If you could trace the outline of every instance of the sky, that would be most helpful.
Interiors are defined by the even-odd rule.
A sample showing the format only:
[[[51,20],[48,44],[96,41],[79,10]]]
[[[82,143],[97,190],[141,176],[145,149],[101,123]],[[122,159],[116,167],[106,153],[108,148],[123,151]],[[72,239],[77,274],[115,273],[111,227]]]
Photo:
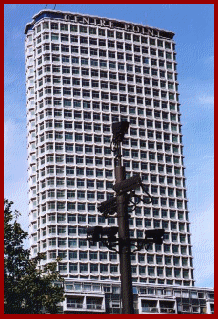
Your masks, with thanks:
[[[56,4],[56,10],[60,10],[94,15],[122,20],[151,26],[175,32],[175,37],[178,67],[178,75],[181,110],[181,116],[184,151],[184,160],[188,202],[189,216],[191,227],[194,263],[194,277],[196,281],[195,285],[199,287],[214,287],[214,281],[214,163],[214,69],[214,5],[209,4],[98,4]],[[41,10],[45,8],[46,4],[4,4],[4,11],[4,116],[4,197],[15,202],[14,207],[22,213],[20,220],[23,229],[28,230],[28,199],[27,166],[26,117],[25,70],[24,30],[27,23],[32,21],[32,16]],[[54,5],[48,4],[47,9],[53,9]]]

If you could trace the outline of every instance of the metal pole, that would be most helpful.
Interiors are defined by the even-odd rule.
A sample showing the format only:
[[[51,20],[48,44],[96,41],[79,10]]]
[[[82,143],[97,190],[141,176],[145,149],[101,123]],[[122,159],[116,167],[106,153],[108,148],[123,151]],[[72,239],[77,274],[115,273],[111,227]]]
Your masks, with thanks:
[[[132,281],[131,274],[130,247],[129,234],[128,211],[128,200],[125,194],[117,196],[117,215],[118,221],[119,247],[120,265],[121,281],[121,296],[123,309],[122,310],[122,314],[134,314],[133,301]],[[116,183],[120,182],[126,178],[125,167],[121,166],[121,151],[120,142],[117,146],[118,154],[117,156],[118,160],[118,166],[115,167],[115,173]]]

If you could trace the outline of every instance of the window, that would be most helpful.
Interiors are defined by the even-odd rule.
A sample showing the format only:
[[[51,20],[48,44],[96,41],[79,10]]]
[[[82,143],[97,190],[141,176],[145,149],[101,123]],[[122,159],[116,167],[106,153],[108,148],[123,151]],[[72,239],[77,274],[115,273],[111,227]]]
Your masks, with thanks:
[[[75,191],[67,191],[67,197],[68,199],[75,198]],[[74,203],[74,208],[72,209],[75,209],[75,205]],[[69,216],[69,218],[70,218],[70,217]]]
[[[154,268],[155,267],[148,267],[148,275],[150,276],[154,276],[155,275]],[[154,289],[152,289],[152,290],[154,294]]]
[[[108,265],[102,264],[100,266],[100,272],[103,273],[101,272],[105,273],[103,272],[108,272]]]
[[[88,264],[80,264],[80,272],[85,273],[83,272],[88,272]]]
[[[91,264],[90,267],[90,272],[93,273],[98,272],[98,265],[95,264]],[[91,261],[93,258],[91,260],[91,258],[90,256]],[[96,255],[97,255],[97,254],[96,253]]]
[[[139,275],[145,275],[146,271],[146,268],[143,266],[139,266]]]

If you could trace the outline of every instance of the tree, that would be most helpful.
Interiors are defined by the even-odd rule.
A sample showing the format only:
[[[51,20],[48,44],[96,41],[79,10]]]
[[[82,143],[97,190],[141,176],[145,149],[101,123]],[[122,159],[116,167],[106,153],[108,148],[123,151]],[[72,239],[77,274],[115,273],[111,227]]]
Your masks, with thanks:
[[[20,213],[17,211],[12,212],[11,207],[14,203],[5,199],[4,202],[4,296],[5,314],[34,314],[47,313],[54,314],[59,312],[60,308],[58,304],[65,299],[64,296],[64,280],[56,269],[58,261],[45,265],[42,271],[38,266],[40,261],[44,258],[44,254],[38,254],[36,258],[30,260],[30,253],[29,249],[25,249],[23,242],[29,234],[23,230],[17,220]]]

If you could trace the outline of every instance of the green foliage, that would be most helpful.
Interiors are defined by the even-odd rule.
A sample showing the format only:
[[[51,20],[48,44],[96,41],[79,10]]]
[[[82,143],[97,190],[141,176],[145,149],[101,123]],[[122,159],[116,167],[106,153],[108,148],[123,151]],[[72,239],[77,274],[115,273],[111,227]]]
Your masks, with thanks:
[[[27,238],[28,234],[27,232],[23,231],[17,219],[20,214],[16,211],[12,212],[11,207],[13,202],[4,199],[4,304],[5,314],[34,314],[47,313],[54,314],[60,311],[58,303],[64,300],[64,290],[63,285],[64,281],[57,270],[57,262],[47,264],[41,271],[38,266],[40,262],[45,256],[42,254],[38,254],[36,258],[32,259],[29,258],[30,254],[29,250],[24,248],[23,241]]]

